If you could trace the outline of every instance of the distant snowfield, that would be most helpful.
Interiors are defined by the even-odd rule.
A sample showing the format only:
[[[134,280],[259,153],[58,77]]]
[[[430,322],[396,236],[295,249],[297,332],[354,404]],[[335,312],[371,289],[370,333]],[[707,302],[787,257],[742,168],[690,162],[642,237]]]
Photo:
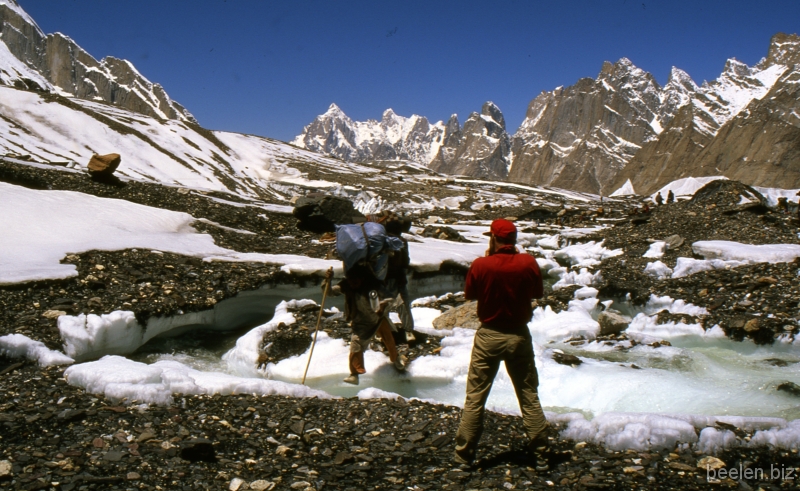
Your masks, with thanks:
[[[657,191],[648,196],[654,203],[656,195],[660,193],[664,201],[671,190],[675,196],[692,196],[701,188],[710,182],[717,180],[727,180],[728,178],[724,176],[712,176],[710,177],[691,177],[679,179],[671,182],[667,184]],[[791,189],[769,188],[753,186],[753,188],[765,197],[769,206],[777,206],[778,198],[783,197],[787,198],[787,201],[797,203],[800,198],[797,195],[800,189]],[[615,196],[633,195],[636,194],[629,179],[624,185],[610,195]]]

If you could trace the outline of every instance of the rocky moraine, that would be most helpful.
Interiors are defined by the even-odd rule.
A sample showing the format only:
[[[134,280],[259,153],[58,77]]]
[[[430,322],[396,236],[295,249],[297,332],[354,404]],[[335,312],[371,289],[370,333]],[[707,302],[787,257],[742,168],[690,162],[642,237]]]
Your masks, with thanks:
[[[711,456],[684,446],[656,451],[612,451],[597,445],[560,438],[554,439],[550,470],[538,471],[527,453],[520,417],[489,412],[479,463],[463,469],[452,462],[453,439],[460,415],[457,407],[405,399],[324,399],[275,396],[175,396],[173,404],[147,406],[131,400],[113,400],[75,388],[64,377],[64,367],[42,367],[18,358],[0,357],[0,489],[49,490],[153,489],[172,490],[219,489],[239,490],[300,489],[709,489],[705,465],[718,459],[728,468],[800,468],[797,450],[738,448]],[[589,269],[602,272],[601,296],[644,302],[652,294],[673,296],[706,308],[709,314],[699,319],[705,330],[718,324],[731,339],[766,344],[797,333],[800,304],[799,263],[760,264],[702,272],[680,278],[656,280],[642,272],[649,259],[641,257],[653,241],[677,235],[683,240],[660,259],[671,268],[679,256],[692,257],[691,243],[701,240],[728,240],[751,244],[800,244],[800,225],[793,217],[760,203],[748,207],[737,204],[742,184],[731,182],[707,189],[705,195],[635,214],[643,204],[634,198],[607,199],[598,215],[598,201],[562,201],[547,208],[519,198],[517,206],[474,207],[480,196],[531,193],[496,183],[442,181],[431,185],[438,199],[469,194],[459,209],[439,209],[413,214],[415,230],[421,235],[428,224],[442,229],[457,222],[487,220],[500,216],[528,218],[527,232],[564,230],[556,223],[564,216],[564,226],[608,225],[571,241],[605,240],[605,246],[624,252]],[[63,349],[56,322],[59,315],[131,310],[139,320],[209,309],[219,302],[267,285],[319,286],[321,278],[283,273],[279,266],[259,263],[205,262],[192,257],[141,249],[91,251],[67,255],[62,261],[77,266],[78,276],[63,280],[0,286],[0,336],[19,332],[57,350]],[[0,162],[0,180],[36,189],[64,189],[193,214],[197,230],[212,235],[218,245],[242,252],[290,253],[322,258],[331,250],[322,233],[298,229],[296,217],[234,202],[237,198],[132,181],[116,186],[91,181],[85,174]],[[319,310],[314,306],[295,309],[297,323],[271,331],[262,362],[275,361],[306,351]],[[714,486],[726,489],[793,489],[798,481],[782,478],[724,479]],[[439,338],[421,334],[407,349],[411,359],[440,352]],[[575,289],[548,290],[539,305],[563,311]],[[322,326],[332,337],[347,338],[347,326],[328,309]],[[391,186],[409,181],[386,170],[386,195],[398,192]],[[458,308],[464,299],[457,295],[439,299],[434,306]],[[735,427],[737,437],[746,442],[753,434]],[[350,185],[376,186],[350,175]],[[676,318],[664,311],[663,322],[697,320]]]

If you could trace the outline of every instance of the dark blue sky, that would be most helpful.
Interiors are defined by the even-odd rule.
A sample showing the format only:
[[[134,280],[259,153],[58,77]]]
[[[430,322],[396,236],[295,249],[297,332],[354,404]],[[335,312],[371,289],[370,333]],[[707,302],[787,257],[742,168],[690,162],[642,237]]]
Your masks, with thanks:
[[[488,99],[496,103],[505,115],[509,131],[515,131],[524,118],[528,102],[542,91],[573,84],[581,77],[596,77],[603,62],[626,57],[664,84],[673,65],[687,71],[698,84],[717,77],[730,56],[751,65],[767,54],[770,37],[777,32],[800,33],[800,0],[589,1],[362,1],[150,0],[18,0],[46,33],[64,32],[98,60],[108,55],[130,60],[145,77],[164,86],[168,94],[194,114],[204,127],[290,140],[334,101],[354,120],[379,119],[386,107],[403,116],[422,115],[435,122],[456,113],[462,123]]]

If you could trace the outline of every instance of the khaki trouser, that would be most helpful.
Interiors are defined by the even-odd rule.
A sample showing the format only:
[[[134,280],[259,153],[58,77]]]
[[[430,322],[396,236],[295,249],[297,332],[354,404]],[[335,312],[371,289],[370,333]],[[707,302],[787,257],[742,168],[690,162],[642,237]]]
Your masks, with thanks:
[[[367,348],[374,335],[367,339],[363,339],[356,334],[352,334],[350,342],[349,367],[352,375],[364,374],[366,371],[364,364],[364,357],[363,353]],[[391,363],[394,363],[398,355],[391,328],[388,323],[390,321],[384,317],[381,321],[376,333],[380,337],[382,342],[387,349]]]
[[[538,376],[535,364],[531,337],[527,328],[515,334],[504,333],[482,326],[475,335],[468,375],[465,402],[460,423],[456,437],[456,449],[458,453],[469,460],[473,460],[483,430],[485,407],[493,382],[499,368],[500,361],[504,361],[509,376],[513,384],[521,410],[524,427],[529,438],[533,440],[548,426],[538,398]]]

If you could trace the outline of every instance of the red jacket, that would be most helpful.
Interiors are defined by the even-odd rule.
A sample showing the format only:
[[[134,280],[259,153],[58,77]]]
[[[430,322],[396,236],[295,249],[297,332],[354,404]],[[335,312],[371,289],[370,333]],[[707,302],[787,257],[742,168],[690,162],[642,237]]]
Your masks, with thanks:
[[[518,253],[515,246],[509,244],[497,250],[493,255],[476,259],[471,265],[466,278],[465,295],[468,300],[478,300],[478,318],[484,323],[501,330],[512,330],[526,325],[532,317],[531,301],[535,298],[541,298],[543,294],[543,284],[541,274],[535,258],[527,253]]]

